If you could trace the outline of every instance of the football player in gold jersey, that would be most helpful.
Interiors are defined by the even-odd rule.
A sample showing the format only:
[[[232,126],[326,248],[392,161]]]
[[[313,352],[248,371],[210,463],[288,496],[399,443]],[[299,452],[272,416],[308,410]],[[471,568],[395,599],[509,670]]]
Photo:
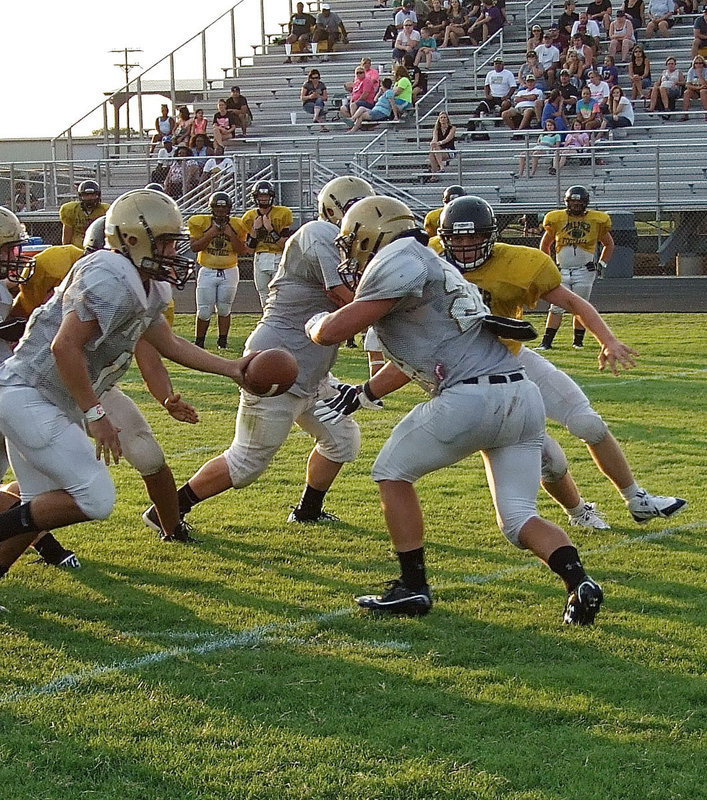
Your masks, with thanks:
[[[601,272],[613,255],[614,241],[610,232],[612,225],[609,215],[604,212],[588,209],[589,193],[585,187],[579,185],[568,188],[565,194],[565,209],[558,209],[547,214],[543,220],[544,233],[539,247],[543,253],[550,255],[554,244],[556,260],[562,276],[562,284],[584,299],[589,300],[597,272]],[[551,350],[554,338],[561,324],[565,309],[554,303],[550,309],[542,342],[538,350]],[[578,350],[583,347],[585,329],[580,319],[575,315],[573,347]],[[594,261],[598,243],[603,246],[598,264]]]
[[[275,197],[275,188],[270,181],[262,180],[257,182],[252,191],[252,198],[256,207],[245,212],[242,221],[255,246],[255,253],[253,261],[254,281],[263,309],[268,295],[268,286],[276,271],[287,239],[290,235],[293,222],[293,213],[289,207],[274,205]]]
[[[101,191],[98,183],[92,180],[85,180],[77,187],[78,200],[66,203],[61,206],[59,213],[62,224],[62,245],[72,244],[76,247],[81,248],[83,243],[84,236],[90,224],[98,218],[104,216],[109,208],[109,204],[101,202]]]
[[[445,206],[440,221],[439,234],[445,257],[482,290],[485,301],[494,314],[521,319],[525,308],[533,308],[541,298],[576,315],[600,343],[599,364],[602,370],[608,366],[614,374],[635,365],[636,351],[619,340],[592,305],[562,284],[560,272],[548,255],[536,249],[496,242],[498,230],[493,210],[483,199],[466,195]],[[597,466],[612,482],[623,498],[635,521],[642,523],[656,517],[671,518],[687,505],[685,499],[651,495],[637,483],[621,447],[577,384],[537,352],[509,341],[509,346],[516,351],[528,375],[539,387],[548,417],[562,424],[573,434],[585,442]],[[547,436],[543,452],[543,486],[565,508],[573,523],[593,527],[608,527],[595,522],[597,516],[592,504],[584,504],[568,474],[566,457],[555,441]]]
[[[423,227],[430,237],[435,237],[439,226],[439,219],[445,205],[458,197],[466,195],[466,193],[462,186],[458,185],[452,185],[445,189],[442,196],[443,206],[432,210],[425,216]]]

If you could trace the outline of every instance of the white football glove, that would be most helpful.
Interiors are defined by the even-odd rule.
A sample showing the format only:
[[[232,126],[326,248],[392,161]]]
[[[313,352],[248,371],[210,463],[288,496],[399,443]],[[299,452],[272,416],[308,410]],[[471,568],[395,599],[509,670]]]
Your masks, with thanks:
[[[314,326],[321,320],[327,316],[329,312],[319,312],[311,317],[305,324],[305,328],[304,329],[307,336],[311,339],[311,332]]]
[[[598,278],[603,278],[607,268],[606,262],[600,259],[597,263],[596,269]]]
[[[318,400],[313,411],[315,417],[322,423],[336,424],[362,407],[372,410],[383,410],[383,401],[374,397],[370,391],[367,384],[357,386],[343,383],[333,386],[339,394],[326,400]]]

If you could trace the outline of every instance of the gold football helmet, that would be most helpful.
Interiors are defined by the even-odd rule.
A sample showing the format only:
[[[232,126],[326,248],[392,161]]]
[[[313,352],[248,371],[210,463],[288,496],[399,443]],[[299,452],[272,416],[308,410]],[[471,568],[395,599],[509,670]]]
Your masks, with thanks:
[[[0,279],[7,279],[15,283],[24,283],[31,277],[34,267],[34,259],[22,253],[23,244],[27,238],[23,227],[16,215],[8,209],[0,206]]]
[[[343,257],[338,269],[344,283],[351,291],[355,290],[366,267],[373,258],[382,248],[407,231],[413,230],[418,226],[410,209],[399,200],[384,196],[366,197],[355,203],[345,215],[341,223],[341,232],[336,242]]]
[[[128,192],[115,200],[107,211],[105,225],[105,239],[108,247],[119,252],[131,261],[133,265],[154,280],[165,281],[182,288],[193,274],[194,262],[186,257],[175,255],[165,255],[162,251],[162,242],[187,242],[187,237],[182,232],[182,216],[174,200],[164,193],[145,189],[139,189]]]
[[[329,181],[318,194],[318,209],[320,219],[331,222],[339,227],[345,214],[353,203],[363,198],[373,196],[375,193],[372,186],[366,181],[360,178],[352,176],[340,176]]]

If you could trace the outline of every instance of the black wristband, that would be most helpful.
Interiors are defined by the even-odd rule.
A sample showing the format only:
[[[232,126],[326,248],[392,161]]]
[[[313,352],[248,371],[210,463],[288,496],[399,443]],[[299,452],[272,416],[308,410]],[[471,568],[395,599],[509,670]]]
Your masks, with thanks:
[[[255,249],[257,247],[258,243],[258,239],[252,236],[253,235],[248,235],[246,239],[246,243],[247,247],[251,249]]]
[[[375,395],[371,389],[369,380],[362,385],[362,391],[371,402],[377,402],[380,398]]]

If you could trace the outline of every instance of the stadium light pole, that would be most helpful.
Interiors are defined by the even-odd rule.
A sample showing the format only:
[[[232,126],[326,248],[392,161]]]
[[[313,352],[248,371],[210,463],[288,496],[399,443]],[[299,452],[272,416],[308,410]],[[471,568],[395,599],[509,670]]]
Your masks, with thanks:
[[[122,63],[118,63],[114,65],[118,67],[124,71],[125,77],[126,105],[126,125],[127,137],[129,140],[131,136],[130,129],[130,120],[129,103],[130,99],[129,84],[129,73],[132,68],[139,67],[140,63],[129,63],[130,54],[135,53],[144,52],[140,49],[128,48],[113,49],[108,52],[123,54],[124,59]],[[119,140],[119,128],[117,134]]]

